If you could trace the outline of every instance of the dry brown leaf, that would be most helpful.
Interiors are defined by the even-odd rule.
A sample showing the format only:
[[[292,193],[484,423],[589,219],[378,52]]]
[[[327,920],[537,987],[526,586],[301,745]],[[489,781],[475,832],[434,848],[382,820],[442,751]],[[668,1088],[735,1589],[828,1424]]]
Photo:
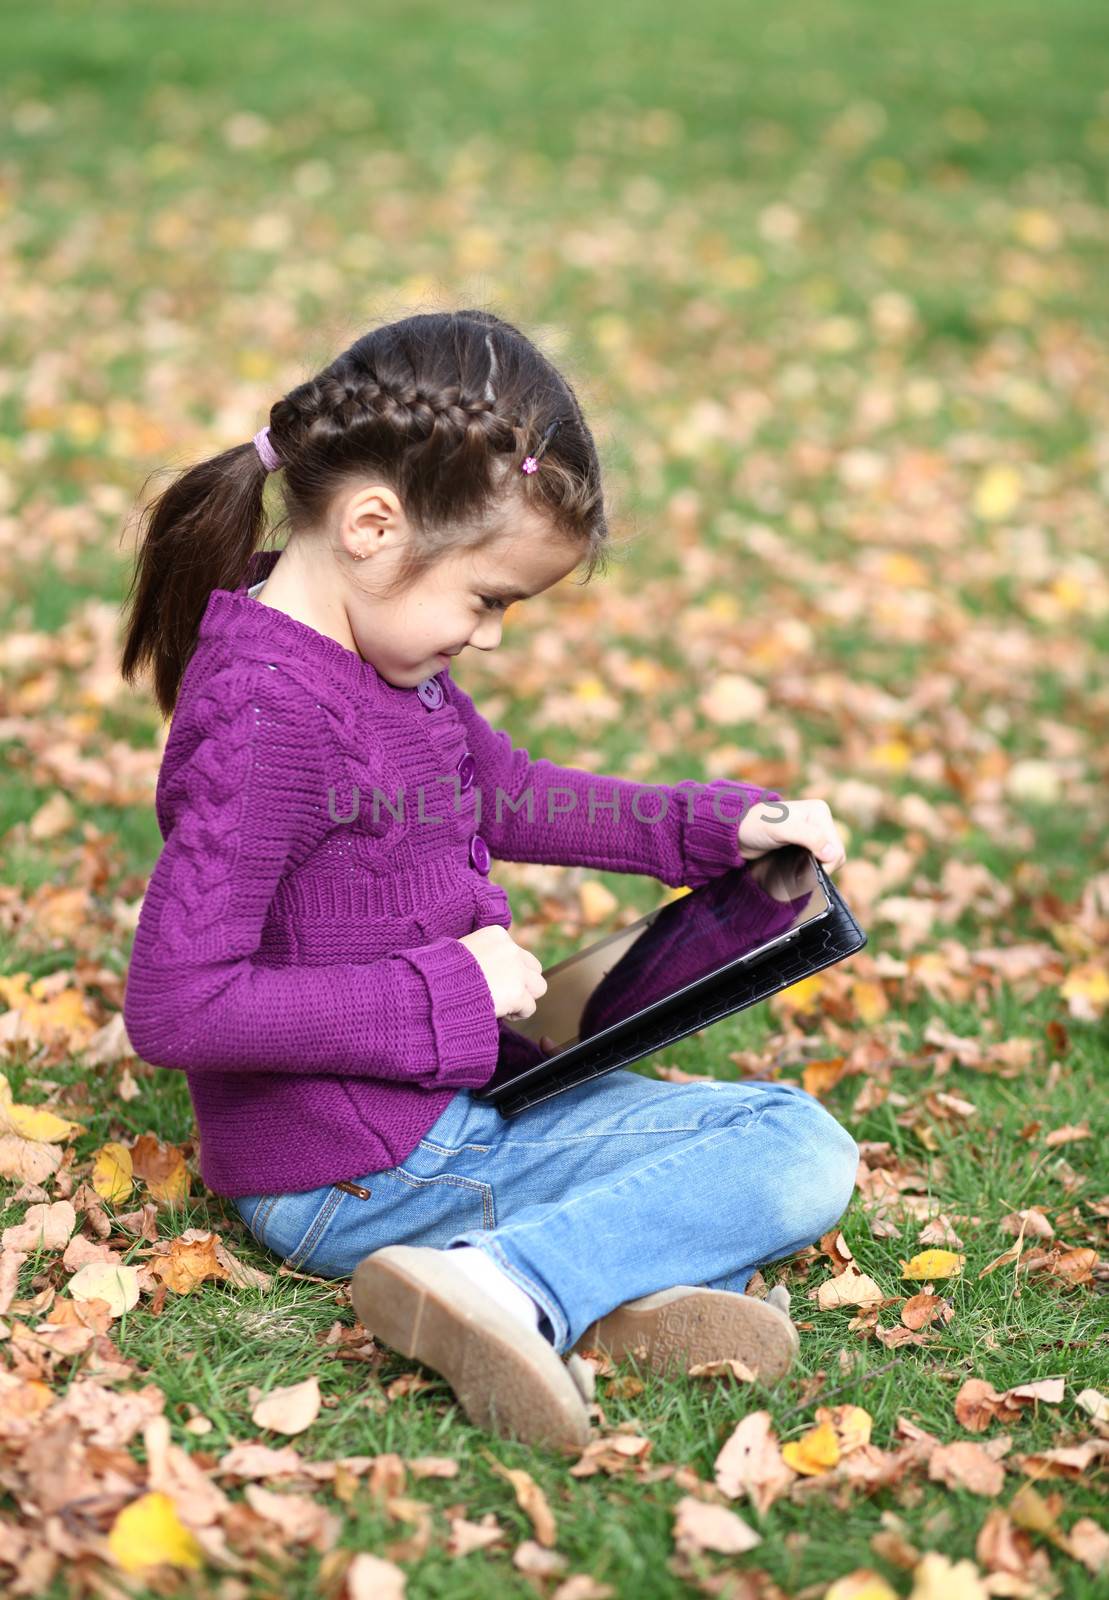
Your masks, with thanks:
[[[568,1557],[533,1540],[525,1540],[518,1545],[513,1554],[513,1565],[519,1570],[529,1576],[541,1579],[557,1576],[564,1572],[568,1564]]]
[[[761,1543],[761,1536],[729,1508],[708,1503],[693,1495],[685,1495],[676,1503],[673,1535],[676,1548],[685,1553],[697,1553],[707,1550],[732,1555],[745,1553]]]
[[[1005,1573],[1033,1589],[1044,1586],[1051,1573],[1050,1561],[1046,1551],[1035,1546],[1028,1532],[1018,1526],[1002,1508],[994,1507],[989,1512],[976,1538],[975,1555],[980,1565],[990,1574]],[[1005,1591],[992,1588],[994,1593]]]
[[[1079,1392],[1075,1398],[1076,1404],[1096,1421],[1109,1424],[1109,1396],[1093,1388],[1086,1388]],[[0,1300],[0,1309],[2,1309],[2,1300]]]
[[[446,1546],[447,1554],[453,1557],[462,1557],[475,1551],[488,1548],[505,1541],[505,1535],[492,1513],[486,1513],[480,1522],[474,1522],[458,1516],[450,1517],[449,1532]]]
[[[741,1382],[756,1382],[756,1374],[738,1358],[726,1358],[721,1360],[694,1364],[687,1369],[688,1375],[694,1377],[706,1377],[729,1376]]]
[[[406,1588],[406,1575],[403,1569],[392,1563],[368,1552],[360,1551],[353,1555],[345,1573],[345,1600],[405,1600]]]
[[[974,1493],[994,1497],[1001,1493],[1004,1482],[1004,1468],[974,1441],[956,1441],[950,1444],[941,1445],[933,1451],[929,1460],[928,1475],[932,1480],[941,1482],[951,1488],[962,1487]]]
[[[403,1496],[390,1496],[385,1499],[384,1507],[390,1518],[414,1524],[414,1531],[402,1539],[387,1541],[383,1546],[383,1552],[388,1559],[399,1563],[420,1560],[428,1553],[434,1536],[432,1510],[430,1504]]]
[[[591,1476],[602,1470],[611,1475],[625,1470],[639,1461],[645,1461],[652,1447],[652,1440],[633,1432],[621,1432],[607,1435],[591,1440],[576,1463],[568,1469],[570,1475],[577,1477]]]
[[[190,1179],[183,1152],[177,1146],[162,1143],[153,1133],[147,1133],[138,1137],[130,1149],[134,1176],[142,1180],[157,1204],[167,1206],[180,1204],[190,1193]]]
[[[12,1134],[0,1135],[0,1177],[38,1184],[45,1182],[60,1167],[62,1152],[57,1146],[46,1142],[26,1139]]]
[[[438,1380],[422,1373],[408,1372],[400,1375],[389,1383],[385,1390],[386,1397],[391,1401],[418,1393],[427,1388],[437,1386]]]
[[[901,1312],[901,1320],[906,1328],[917,1330],[926,1327],[935,1322],[945,1324],[951,1320],[954,1315],[954,1309],[949,1301],[930,1292],[922,1292],[910,1297],[903,1306]]]
[[[566,1578],[556,1587],[551,1596],[551,1600],[612,1600],[616,1592],[611,1585],[599,1582],[589,1574],[577,1573]]]
[[[233,1446],[220,1458],[215,1471],[219,1474],[246,1480],[252,1478],[271,1479],[286,1475],[295,1476],[304,1471],[304,1461],[294,1446],[274,1447],[254,1441],[244,1441]]]
[[[1006,1391],[1006,1398],[1017,1401],[1042,1402],[1050,1404],[1061,1404],[1064,1398],[1065,1380],[1062,1376],[1031,1381],[1028,1383],[1015,1386]]]
[[[29,1205],[20,1222],[4,1227],[0,1240],[4,1248],[31,1254],[39,1250],[59,1250],[65,1247],[76,1225],[76,1210],[69,1199],[58,1200]]]
[[[416,1478],[455,1478],[460,1470],[459,1462],[454,1457],[433,1456],[429,1455],[412,1458],[407,1458],[405,1464]]]
[[[491,1466],[512,1485],[519,1505],[531,1521],[539,1544],[549,1549],[556,1543],[556,1522],[544,1492],[529,1473],[522,1469],[510,1469],[500,1462],[486,1450],[484,1456]]]
[[[1090,1517],[1081,1517],[1070,1530],[1067,1539],[1068,1551],[1086,1566],[1095,1577],[1109,1568],[1109,1535]]]
[[[1090,1440],[1081,1443],[1048,1448],[1012,1457],[1013,1463],[1020,1471],[1033,1478],[1076,1478],[1088,1471],[1095,1461],[1109,1458],[1109,1440]]]
[[[885,1297],[877,1283],[870,1277],[860,1272],[852,1264],[841,1273],[819,1285],[817,1303],[820,1310],[828,1310],[851,1305],[868,1306],[881,1304]]]
[[[644,1381],[633,1374],[620,1374],[612,1378],[608,1384],[607,1395],[613,1399],[628,1400],[638,1398],[644,1391]]]
[[[151,1271],[177,1293],[184,1295],[191,1293],[198,1285],[208,1279],[227,1280],[230,1275],[215,1254],[219,1235],[208,1233],[197,1239],[177,1238],[170,1242],[164,1254],[154,1255],[149,1262]]]
[[[1091,1137],[1091,1131],[1088,1121],[1077,1125],[1066,1125],[1053,1130],[1046,1134],[1043,1142],[1047,1146],[1053,1148],[1068,1143],[1082,1141]]]
[[[958,1251],[962,1249],[964,1241],[954,1228],[949,1217],[943,1212],[925,1223],[918,1233],[918,1242],[925,1246],[937,1246]]]
[[[1047,1209],[1038,1205],[1010,1213],[1001,1218],[999,1225],[1000,1231],[1017,1235],[1024,1231],[1028,1238],[1049,1239],[1054,1238],[1055,1230],[1045,1213]]]
[[[313,1375],[297,1384],[276,1387],[257,1400],[250,1414],[256,1426],[289,1435],[302,1433],[315,1421],[320,1409],[321,1399],[317,1377]]]
[[[768,1410],[751,1411],[741,1420],[716,1456],[714,1464],[714,1480],[718,1489],[731,1499],[746,1494],[759,1514],[763,1515],[795,1480],[797,1475],[784,1461]]]
[[[267,1489],[255,1483],[246,1483],[243,1497],[255,1512],[280,1529],[283,1541],[294,1543],[310,1543],[319,1550],[330,1549],[337,1541],[342,1525],[340,1516],[306,1494]]]

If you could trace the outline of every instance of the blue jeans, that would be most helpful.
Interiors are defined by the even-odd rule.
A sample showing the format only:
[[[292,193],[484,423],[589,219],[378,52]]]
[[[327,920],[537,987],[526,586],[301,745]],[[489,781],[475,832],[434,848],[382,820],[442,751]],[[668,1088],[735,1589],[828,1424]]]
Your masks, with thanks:
[[[840,1219],[852,1195],[858,1159],[855,1139],[811,1094],[792,1084],[759,1081],[671,1083],[624,1069],[564,1092],[510,1119],[461,1089],[403,1163],[356,1179],[367,1198],[333,1184],[302,1192],[237,1197],[233,1204],[256,1239],[291,1268],[329,1279],[350,1276],[360,1259],[386,1245],[478,1246],[538,1303],[546,1320],[539,1325],[560,1354],[570,1350],[593,1321],[628,1300],[681,1283],[742,1293],[755,1267],[786,1257],[816,1240]]]

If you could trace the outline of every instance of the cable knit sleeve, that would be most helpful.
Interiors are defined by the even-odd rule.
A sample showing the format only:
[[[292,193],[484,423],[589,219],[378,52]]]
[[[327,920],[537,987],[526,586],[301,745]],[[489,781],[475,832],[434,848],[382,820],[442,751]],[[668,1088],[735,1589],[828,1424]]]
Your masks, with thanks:
[[[213,677],[187,709],[196,744],[168,794],[159,794],[158,813],[165,841],[142,903],[127,978],[122,1017],[133,1048],[149,1063],[199,1073],[331,1074],[407,1081],[426,1086],[477,1087],[489,1079],[498,1061],[499,1029],[491,993],[478,961],[457,939],[442,937],[369,963],[267,965],[258,958],[264,921],[284,874],[317,847],[327,832],[330,741],[327,725],[311,696],[291,678],[262,663],[241,663]]]
[[[506,731],[494,729],[478,711],[469,695],[451,678],[448,690],[458,710],[475,764],[475,783],[480,795],[478,826],[494,858],[535,863],[587,866],[653,876],[669,886],[695,888],[726,871],[746,864],[738,849],[738,822],[754,804],[782,800],[777,792],[730,779],[649,785],[530,758],[528,750],[513,745]]]

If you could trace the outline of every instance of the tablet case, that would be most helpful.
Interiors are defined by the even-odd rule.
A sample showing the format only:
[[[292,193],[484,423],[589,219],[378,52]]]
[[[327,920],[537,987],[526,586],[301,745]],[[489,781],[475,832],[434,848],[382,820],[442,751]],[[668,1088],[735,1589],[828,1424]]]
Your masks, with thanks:
[[[474,1098],[492,1103],[506,1119],[517,1115],[530,1107],[610,1071],[625,1066],[731,1014],[758,1003],[864,947],[868,939],[823,868],[813,860],[831,906],[827,916],[801,928],[761,956],[757,954],[732,973],[705,980],[694,992],[660,1008],[659,1014],[627,1022],[601,1041],[587,1039],[561,1054],[557,1062],[540,1062],[511,1082],[470,1091]]]

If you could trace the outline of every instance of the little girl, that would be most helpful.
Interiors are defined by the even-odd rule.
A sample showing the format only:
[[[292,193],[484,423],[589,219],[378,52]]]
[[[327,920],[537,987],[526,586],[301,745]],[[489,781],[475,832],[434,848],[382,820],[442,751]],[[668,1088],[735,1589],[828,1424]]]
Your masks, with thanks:
[[[508,897],[488,876],[492,859],[592,866],[692,888],[788,842],[808,847],[833,871],[845,855],[828,808],[725,779],[652,786],[536,760],[488,723],[450,673],[450,657],[500,645],[503,613],[605,554],[607,533],[596,445],[569,383],[518,328],[480,309],[413,316],[366,333],[324,370],[277,401],[258,435],[185,471],[148,508],[130,594],[121,670],[128,683],[145,664],[170,727],[155,798],[163,846],[140,911],[123,1014],[132,1045],[148,1062],[185,1071],[199,1129],[201,1177],[288,1266],[325,1278],[351,1277],[354,1311],[380,1341],[444,1375],[471,1421],[500,1435],[576,1452],[589,1439],[586,1372],[575,1345],[634,1355],[651,1370],[736,1356],[770,1382],[788,1370],[798,1343],[784,1289],[769,1303],[743,1293],[753,1270],[812,1243],[839,1220],[852,1194],[859,1152],[849,1133],[805,1090],[773,1081],[671,1083],[617,1070],[508,1119],[469,1093],[492,1077],[509,1022],[530,1017],[546,987],[538,959],[511,937]],[[262,550],[266,474],[280,471],[289,536],[283,548]]]

